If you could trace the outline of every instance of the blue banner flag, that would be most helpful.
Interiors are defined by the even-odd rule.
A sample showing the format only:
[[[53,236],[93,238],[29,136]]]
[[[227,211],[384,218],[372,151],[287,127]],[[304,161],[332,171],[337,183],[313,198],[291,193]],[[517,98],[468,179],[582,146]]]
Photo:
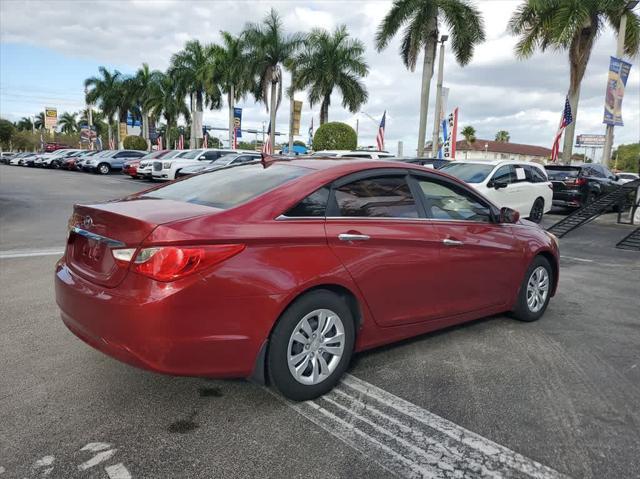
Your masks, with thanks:
[[[242,114],[242,108],[236,107],[234,107],[234,128],[236,133],[235,137],[237,138],[241,138],[242,136],[241,130]]]
[[[623,126],[621,111],[621,107],[627,80],[630,72],[631,64],[615,57],[611,57],[606,91],[603,123],[608,125]]]

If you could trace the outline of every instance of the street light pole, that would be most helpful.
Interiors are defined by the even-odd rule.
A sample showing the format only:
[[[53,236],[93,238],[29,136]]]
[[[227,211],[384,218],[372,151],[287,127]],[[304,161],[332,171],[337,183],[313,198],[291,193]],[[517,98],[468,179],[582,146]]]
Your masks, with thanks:
[[[448,35],[442,35],[440,41],[439,63],[438,70],[436,101],[434,120],[434,126],[432,142],[432,157],[435,158],[437,154],[438,150],[440,130],[440,119],[442,107],[443,72],[444,66],[444,55],[445,51],[444,44],[448,37]]]
[[[623,14],[621,18],[617,40],[616,57],[617,58],[621,59],[624,54],[624,43],[626,32],[627,17],[626,12],[631,10],[636,7],[639,2],[638,0],[631,0],[625,5]],[[602,163],[605,164],[611,156],[614,136],[614,125],[606,125],[605,143],[603,148]]]

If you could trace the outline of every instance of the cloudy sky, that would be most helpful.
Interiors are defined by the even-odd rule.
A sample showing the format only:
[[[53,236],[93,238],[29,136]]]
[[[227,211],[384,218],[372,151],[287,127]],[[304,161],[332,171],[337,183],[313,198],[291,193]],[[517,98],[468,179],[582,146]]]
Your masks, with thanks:
[[[366,46],[370,73],[365,82],[369,92],[369,101],[356,116],[342,109],[339,93],[333,95],[329,120],[345,121],[355,127],[359,118],[360,145],[374,145],[378,120],[387,109],[387,148],[394,152],[399,139],[405,143],[405,153],[415,151],[419,110],[420,73],[407,71],[400,60],[397,39],[382,53],[375,52],[373,39],[378,25],[390,7],[391,1],[360,1],[338,0],[310,1],[261,1],[105,0],[101,1],[63,0],[38,1],[0,0],[0,115],[11,120],[35,114],[47,106],[57,106],[60,111],[78,111],[83,105],[83,80],[96,73],[100,64],[131,74],[145,61],[154,69],[166,69],[171,55],[190,39],[216,43],[222,29],[238,34],[246,23],[260,21],[271,6],[278,10],[288,31],[307,31],[315,27],[330,29],[345,23],[352,35],[362,40]],[[481,139],[493,139],[496,130],[507,129],[513,142],[549,146],[556,130],[568,85],[568,67],[565,53],[538,54],[526,61],[516,60],[513,54],[515,40],[506,31],[507,22],[519,2],[507,0],[475,0],[485,19],[487,41],[478,48],[471,63],[462,69],[448,50],[445,59],[445,86],[450,89],[448,109],[459,106],[461,126],[472,125]],[[602,123],[603,101],[609,58],[615,51],[615,39],[612,31],[606,29],[598,40],[583,81],[576,133],[605,133]],[[640,141],[640,69],[633,65],[623,106],[624,127],[616,129],[616,144]],[[247,98],[238,105],[244,108],[244,128],[259,128],[268,117],[264,107]],[[313,115],[318,125],[319,105],[310,108],[303,92],[295,97],[304,101],[301,131],[306,131]],[[225,127],[228,118],[226,108],[220,111],[205,112],[205,125]],[[278,117],[278,131],[287,131],[288,107],[281,107]],[[435,82],[433,78],[427,135],[430,139],[432,129]]]

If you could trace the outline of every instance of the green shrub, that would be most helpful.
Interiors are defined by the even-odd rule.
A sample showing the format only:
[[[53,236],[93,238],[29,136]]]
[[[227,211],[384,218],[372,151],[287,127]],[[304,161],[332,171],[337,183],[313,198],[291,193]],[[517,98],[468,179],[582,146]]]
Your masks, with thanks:
[[[319,127],[314,136],[313,141],[313,151],[330,150],[352,150],[357,148],[357,136],[355,130],[347,124],[336,122],[329,122]]]
[[[130,135],[124,138],[123,144],[125,149],[136,150],[147,151],[147,142],[143,137],[132,135]]]

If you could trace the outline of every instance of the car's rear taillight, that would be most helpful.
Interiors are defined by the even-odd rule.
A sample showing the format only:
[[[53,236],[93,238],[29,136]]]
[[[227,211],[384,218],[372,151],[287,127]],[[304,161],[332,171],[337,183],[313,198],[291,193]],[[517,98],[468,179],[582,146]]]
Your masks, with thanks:
[[[569,186],[573,186],[577,187],[582,186],[587,184],[587,179],[583,177],[568,181],[565,183]]]
[[[224,261],[239,253],[245,249],[245,245],[239,244],[222,244],[218,245],[196,246],[172,246],[143,248],[139,250],[133,249],[113,249],[112,253],[117,262],[123,266],[130,265],[131,270],[156,280],[166,282],[176,280]]]

